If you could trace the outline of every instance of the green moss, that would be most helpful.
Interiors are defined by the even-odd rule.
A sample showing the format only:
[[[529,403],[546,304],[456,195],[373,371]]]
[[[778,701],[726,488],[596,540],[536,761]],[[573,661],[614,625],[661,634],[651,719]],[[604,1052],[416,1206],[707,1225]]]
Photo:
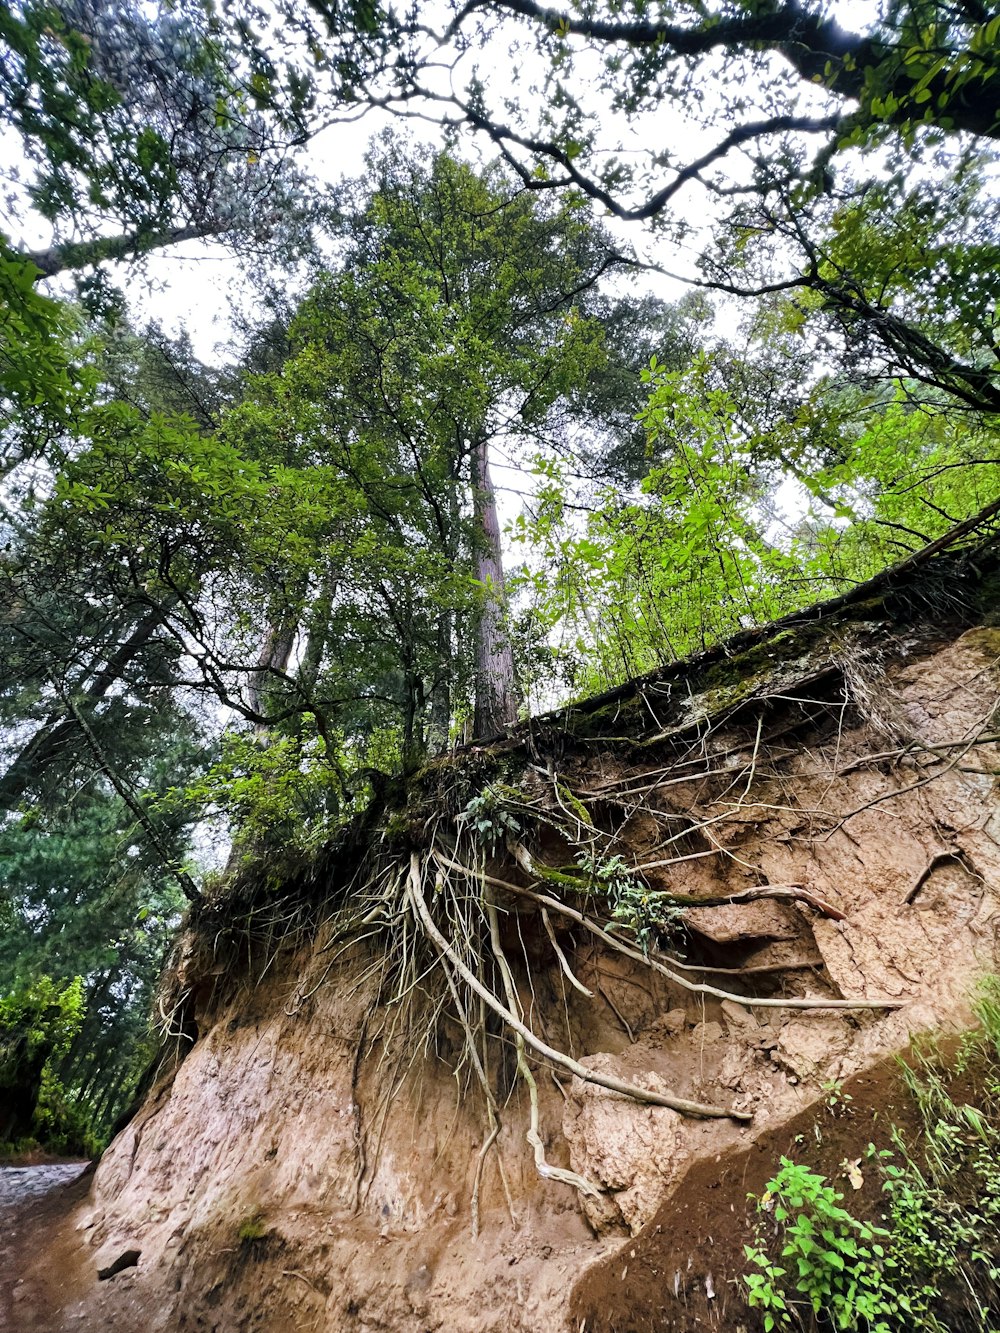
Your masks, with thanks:
[[[402,839],[406,836],[411,826],[411,822],[405,811],[396,811],[389,814],[384,822],[383,829],[386,838],[390,841],[394,841]]]
[[[965,640],[981,652],[989,661],[997,661],[1000,657],[1000,624],[980,626],[968,632]]]
[[[265,1238],[268,1233],[268,1227],[260,1210],[256,1209],[248,1215],[240,1224],[237,1230],[237,1238],[242,1244],[249,1245]]]
[[[565,730],[575,739],[600,739],[606,742],[637,740],[650,721],[649,714],[642,708],[640,699],[634,696],[613,699],[596,708],[588,709],[573,707],[566,710],[564,717]]]
[[[592,886],[590,880],[586,877],[568,870],[548,866],[536,860],[532,860],[532,871],[540,880],[569,888],[577,892],[584,893],[588,892]]]

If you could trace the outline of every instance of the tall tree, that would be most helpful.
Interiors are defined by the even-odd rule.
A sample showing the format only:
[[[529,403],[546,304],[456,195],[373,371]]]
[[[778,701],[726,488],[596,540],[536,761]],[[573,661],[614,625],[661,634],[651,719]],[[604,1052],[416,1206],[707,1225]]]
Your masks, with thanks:
[[[346,213],[343,266],[318,286],[292,325],[296,354],[279,377],[261,380],[259,397],[279,438],[290,439],[297,457],[334,470],[346,499],[330,532],[340,572],[332,613],[341,618],[356,597],[354,626],[393,646],[406,749],[416,753],[446,737],[466,659],[474,672],[474,735],[499,732],[516,717],[518,692],[507,622],[497,499],[491,473],[491,452],[543,448],[554,408],[582,391],[594,367],[606,361],[603,326],[597,315],[596,282],[620,261],[617,252],[577,199],[546,207],[494,167],[479,175],[444,153],[408,161],[392,141],[373,158],[368,179],[347,186],[344,197],[364,201]],[[367,573],[358,564],[354,513],[379,537],[379,560],[395,550],[396,572],[370,558]],[[327,639],[340,656],[353,637],[340,628]],[[242,413],[248,429],[262,430],[257,411]]]

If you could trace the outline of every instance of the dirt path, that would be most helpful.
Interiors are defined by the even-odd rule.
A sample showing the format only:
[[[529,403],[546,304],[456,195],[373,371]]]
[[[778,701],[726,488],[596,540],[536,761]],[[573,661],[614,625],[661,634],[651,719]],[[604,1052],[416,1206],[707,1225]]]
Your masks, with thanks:
[[[25,1280],[26,1268],[57,1225],[75,1205],[88,1187],[82,1175],[88,1165],[85,1161],[73,1160],[18,1166],[0,1166],[0,1333],[48,1333],[52,1326],[52,1310],[57,1303],[61,1277],[53,1270],[50,1281]]]

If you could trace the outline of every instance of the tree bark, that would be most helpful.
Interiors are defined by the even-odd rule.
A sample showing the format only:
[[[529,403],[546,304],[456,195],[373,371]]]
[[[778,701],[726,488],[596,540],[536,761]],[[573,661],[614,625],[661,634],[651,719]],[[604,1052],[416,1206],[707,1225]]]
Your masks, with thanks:
[[[225,230],[221,226],[190,224],[147,235],[138,232],[54,245],[43,250],[23,252],[21,257],[33,263],[40,271],[42,277],[51,277],[65,271],[90,267],[105,261],[116,261],[141,255],[153,250],[179,244],[187,240],[215,238]]]
[[[296,600],[299,589],[293,589],[293,598],[284,598],[273,602],[263,636],[255,668],[249,677],[247,695],[248,707],[263,720],[255,722],[257,731],[266,731],[268,727],[266,716],[268,704],[268,687],[275,673],[286,671],[291,657],[299,627],[300,617],[299,611],[291,603]]]
[[[333,602],[337,590],[338,580],[332,568],[328,566],[320,577],[317,589],[307,616],[305,644],[297,675],[297,683],[304,697],[311,698],[315,690],[327,646]]]
[[[439,614],[437,622],[437,673],[429,683],[430,711],[427,736],[429,749],[433,752],[443,750],[448,744],[451,725],[451,688],[453,661],[453,635],[454,615],[451,610],[444,610]]]
[[[520,699],[516,685],[512,651],[506,621],[506,605],[500,534],[495,494],[489,469],[488,444],[484,437],[475,442],[472,452],[473,507],[477,545],[476,560],[476,576],[482,587],[482,602],[475,637],[475,707],[473,739],[481,739],[500,733],[517,720]]]

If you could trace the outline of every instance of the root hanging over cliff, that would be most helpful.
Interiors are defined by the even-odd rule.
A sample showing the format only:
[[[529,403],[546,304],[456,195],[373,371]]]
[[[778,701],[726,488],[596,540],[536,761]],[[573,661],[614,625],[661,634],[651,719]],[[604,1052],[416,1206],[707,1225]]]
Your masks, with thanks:
[[[842,865],[851,845],[900,808],[926,801],[927,864],[898,899],[908,909],[940,866],[957,867],[983,883],[973,839],[940,812],[954,805],[956,784],[990,780],[999,767],[996,680],[1000,641],[982,628],[951,691],[977,697],[975,708],[914,704],[905,666],[943,638],[940,623],[912,627],[913,585],[864,600],[847,600],[826,618],[805,616],[561,713],[488,746],[440,757],[411,778],[342,845],[278,894],[250,878],[203,911],[199,929],[218,960],[209,971],[223,986],[237,970],[251,988],[297,940],[318,943],[284,1010],[293,1018],[342,973],[344,960],[363,961],[353,983],[373,993],[355,1066],[355,1085],[367,1060],[392,1069],[379,1104],[358,1114],[358,1201],[391,1111],[392,1092],[423,1059],[442,1057],[482,1110],[482,1139],[471,1189],[471,1222],[477,1232],[483,1169],[509,1117],[518,1117],[538,1174],[594,1199],[602,1189],[584,1172],[550,1160],[540,1077],[596,1088],[616,1098],[698,1119],[750,1123],[755,1110],[744,1099],[692,1096],[647,1079],[620,1076],[575,1049],[592,1011],[610,1011],[631,1040],[634,1029],[600,979],[612,961],[674,1003],[691,1002],[759,1015],[875,1022],[908,1004],[906,965],[893,965],[889,990],[865,983],[864,970],[829,967],[834,955],[879,947],[874,917],[857,918],[865,894],[843,892],[821,863],[833,846]],[[161,1001],[165,1021],[181,1032],[186,992]],[[539,999],[555,977],[563,992],[558,1009]],[[935,616],[962,620],[968,610],[935,605]]]

